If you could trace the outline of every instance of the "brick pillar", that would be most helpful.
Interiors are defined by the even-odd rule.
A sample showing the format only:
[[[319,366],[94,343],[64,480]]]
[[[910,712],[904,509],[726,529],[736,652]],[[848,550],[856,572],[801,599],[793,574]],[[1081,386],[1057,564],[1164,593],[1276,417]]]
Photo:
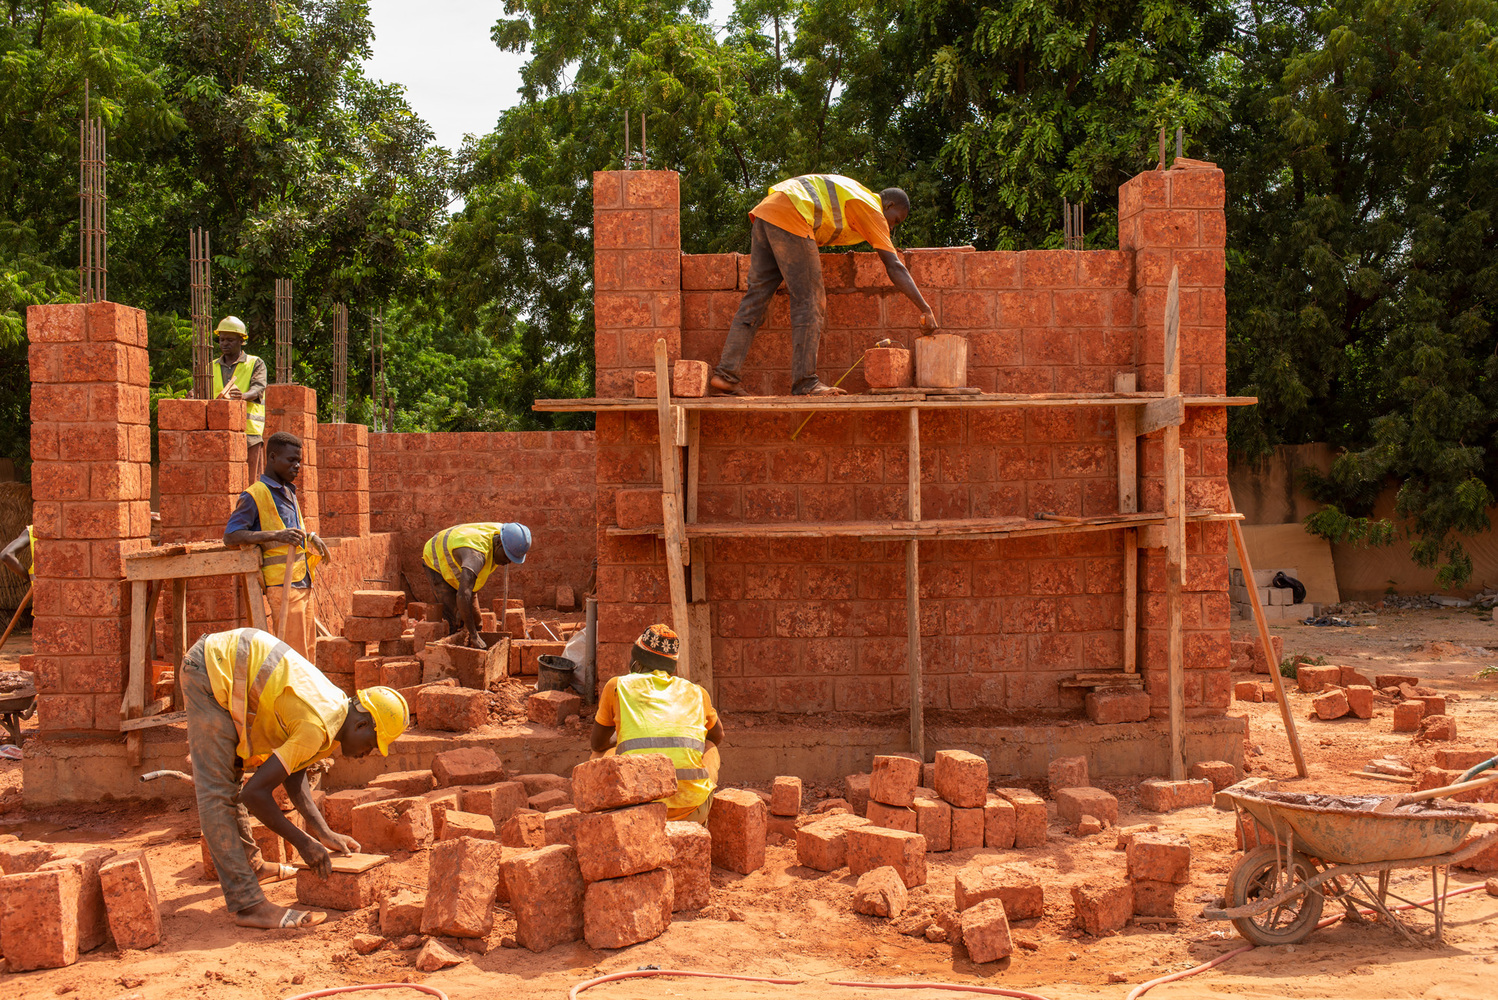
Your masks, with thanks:
[[[36,535],[33,639],[40,728],[45,731],[100,731],[118,734],[120,702],[128,669],[130,589],[123,579],[122,555],[149,545],[150,458],[147,337],[144,311],[113,303],[29,306],[27,316],[31,384],[31,438],[33,513]]]
[[[266,410],[265,437],[282,430],[289,432],[302,439],[302,467],[297,483],[298,499],[307,528],[320,533],[319,500],[317,399],[315,391],[308,387],[291,384],[274,384],[267,386],[264,397]]]
[[[162,399],[158,403],[158,475],[160,538],[163,544],[220,540],[237,499],[249,485],[244,428],[247,404],[239,400]],[[231,576],[188,580],[187,588],[187,643],[190,647],[201,635],[249,624],[239,618],[237,583]],[[165,634],[170,640],[170,597],[167,593],[158,607],[165,611]]]
[[[654,367],[654,346],[658,338],[665,337],[672,362],[680,357],[681,272],[678,174],[668,171],[599,171],[594,173],[595,319],[595,395],[602,397],[633,396],[633,372]]]
[[[323,424],[318,426],[319,493],[322,533],[326,537],[361,537],[370,535],[369,460],[369,428],[362,424]]]
[[[1167,289],[1173,268],[1179,271],[1180,301],[1181,389],[1184,394],[1221,394],[1226,392],[1225,337],[1225,259],[1224,174],[1215,166],[1191,164],[1183,168],[1143,173],[1119,187],[1120,249],[1135,252],[1136,298],[1136,342],[1142,391],[1163,390],[1163,324]],[[1227,563],[1228,527],[1222,523],[1187,526],[1187,558],[1182,597],[1185,680],[1184,701],[1188,715],[1220,715],[1231,701]],[[1186,501],[1189,509],[1229,510],[1225,407],[1192,407],[1180,432],[1186,467]],[[1162,549],[1144,550],[1142,628],[1144,632],[1143,663],[1156,715],[1167,715],[1166,657],[1165,556]],[[1140,450],[1141,510],[1163,510],[1163,431],[1146,438]]]

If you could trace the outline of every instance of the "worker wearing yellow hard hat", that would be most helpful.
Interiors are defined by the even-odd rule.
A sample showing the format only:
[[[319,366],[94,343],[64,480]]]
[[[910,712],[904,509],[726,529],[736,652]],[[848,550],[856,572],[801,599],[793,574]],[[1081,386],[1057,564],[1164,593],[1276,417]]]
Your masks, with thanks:
[[[250,483],[256,483],[264,471],[264,434],[265,412],[263,395],[268,382],[267,367],[261,358],[246,354],[243,348],[247,337],[247,327],[241,319],[230,314],[218,323],[215,334],[221,354],[219,359],[212,367],[212,398],[244,399],[248,404],[245,430]]]
[[[332,854],[356,854],[361,846],[351,837],[331,830],[311,795],[306,768],[330,755],[336,744],[343,756],[362,757],[376,750],[384,756],[408,726],[411,712],[400,692],[386,686],[366,688],[349,695],[276,635],[252,627],[204,635],[184,657],[182,683],[199,823],[235,924],[257,928],[296,928],[320,924],[327,915],[277,906],[268,902],[259,884],[295,874],[290,866],[264,862],[249,827],[251,815],[292,845],[312,870],[325,878],[330,874]],[[291,822],[277,805],[273,792],[279,785],[304,820],[304,830]],[[244,767],[256,768],[241,788]]]

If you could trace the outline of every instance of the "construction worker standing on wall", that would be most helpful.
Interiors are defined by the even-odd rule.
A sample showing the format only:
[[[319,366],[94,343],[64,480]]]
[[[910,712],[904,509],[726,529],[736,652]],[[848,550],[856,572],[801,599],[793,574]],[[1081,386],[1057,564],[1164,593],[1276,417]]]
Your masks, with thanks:
[[[308,927],[322,922],[327,915],[275,906],[267,901],[259,882],[279,880],[295,872],[287,866],[265,863],[250,830],[250,815],[295,847],[307,865],[323,879],[331,873],[331,852],[343,855],[359,852],[358,841],[330,830],[312,797],[305,768],[331,755],[335,742],[344,756],[361,757],[376,749],[384,756],[409,723],[409,708],[400,693],[388,687],[369,687],[349,696],[288,645],[266,631],[247,628],[205,635],[185,654],[182,677],[190,755],[200,826],[235,924],[258,928]],[[305,821],[305,831],[287,819],[273,797],[279,785]],[[256,769],[241,789],[240,781],[246,765]]]
[[[592,757],[634,753],[663,753],[676,763],[677,793],[665,799],[669,820],[689,820],[706,825],[720,764],[719,744],[723,737],[723,728],[706,689],[677,675],[680,641],[672,628],[658,623],[645,630],[631,650],[630,674],[608,680],[601,693],[591,736]]]
[[[218,325],[215,332],[222,356],[212,367],[212,398],[242,399],[248,402],[246,427],[249,482],[256,483],[264,472],[265,448],[263,437],[265,413],[263,397],[268,381],[266,365],[261,358],[247,354],[242,350],[248,333],[244,322],[235,316],[226,316]]]
[[[273,433],[266,444],[267,472],[242,493],[225,529],[224,545],[258,545],[262,547],[261,573],[276,632],[300,655],[309,658],[314,638],[315,609],[311,606],[312,580],[320,560],[328,558],[328,550],[317,534],[306,531],[294,485],[301,469],[302,440],[286,431]],[[279,621],[288,583],[291,593],[285,621]],[[295,552],[287,581],[287,555]]]
[[[747,289],[731,324],[720,359],[709,383],[714,394],[749,395],[740,385],[740,371],[774,294],[783,281],[789,294],[792,331],[792,393],[796,395],[841,395],[844,390],[822,383],[817,376],[818,347],[826,319],[826,301],[818,247],[868,243],[879,255],[890,281],[919,309],[921,325],[928,334],[936,331],[936,319],[900,258],[892,241],[891,230],[906,219],[911,208],[908,196],[899,188],[888,188],[877,194],[852,179],[838,175],[816,174],[791,178],[771,187],[768,196],[752,209],[750,268]]]
[[[480,633],[480,616],[476,596],[497,567],[523,563],[531,544],[531,532],[527,526],[517,523],[480,522],[455,525],[432,536],[424,546],[422,557],[436,597],[443,609],[444,618],[451,631],[465,630],[469,644],[479,649],[488,648]]]

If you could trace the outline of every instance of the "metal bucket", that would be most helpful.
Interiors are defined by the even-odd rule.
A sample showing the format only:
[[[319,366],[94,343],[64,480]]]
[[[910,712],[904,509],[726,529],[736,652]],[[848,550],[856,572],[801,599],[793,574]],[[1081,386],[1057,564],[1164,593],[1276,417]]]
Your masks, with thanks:
[[[538,657],[538,677],[536,687],[537,691],[557,690],[562,691],[572,688],[575,662],[563,656],[543,654]]]

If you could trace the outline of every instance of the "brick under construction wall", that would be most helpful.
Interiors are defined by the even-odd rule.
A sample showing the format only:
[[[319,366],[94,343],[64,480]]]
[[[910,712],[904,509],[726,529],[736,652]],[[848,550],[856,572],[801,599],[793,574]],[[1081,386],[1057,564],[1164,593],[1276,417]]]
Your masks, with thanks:
[[[33,515],[36,533],[33,644],[40,728],[45,732],[93,730],[118,733],[120,703],[128,665],[130,589],[123,579],[123,555],[149,545],[150,446],[146,316],[142,311],[114,303],[37,305],[27,308],[32,423],[31,436]]]
[[[420,600],[431,600],[430,589],[420,550],[434,533],[458,523],[485,521],[521,521],[531,529],[533,544],[524,564],[510,568],[510,597],[523,599],[530,607],[553,606],[558,585],[570,586],[579,595],[587,593],[594,565],[595,479],[594,433],[585,431],[546,431],[536,432],[370,434],[369,439],[370,524],[374,531],[399,534],[400,567]],[[503,572],[494,573],[480,595],[480,606],[487,609],[503,588]]]
[[[1223,174],[1206,167],[1145,173],[1120,188],[1121,250],[992,252],[952,249],[911,251],[909,268],[946,331],[969,339],[969,385],[991,392],[1112,392],[1117,373],[1136,373],[1142,391],[1163,389],[1162,309],[1172,266],[1180,267],[1183,393],[1223,393],[1225,386]],[[713,665],[719,700],[727,710],[878,712],[908,705],[903,544],[836,539],[707,541],[705,598],[711,604]],[[925,704],[933,708],[987,708],[1019,712],[1075,708],[1081,697],[1056,683],[1077,672],[1122,665],[1123,557],[1121,533],[1111,531],[1014,540],[925,542],[920,549]],[[595,173],[597,394],[631,396],[634,370],[650,368],[655,338],[665,336],[671,357],[716,362],[747,272],[747,258],[734,254],[680,257],[675,270],[666,264],[676,226],[676,177],[662,172]],[[791,441],[804,414],[755,412],[702,415],[700,522],[906,519],[906,413],[878,413],[821,412]],[[1119,510],[1114,414],[1111,406],[921,411],[923,518],[1109,514]],[[650,622],[670,619],[662,543],[649,537],[607,535],[619,491],[660,485],[655,415],[600,413],[597,423],[600,678],[623,672],[628,645]],[[916,310],[890,285],[876,254],[822,254],[828,325],[821,343],[819,374],[830,383],[881,337],[907,348],[917,334]],[[1187,715],[1218,715],[1230,704],[1226,526],[1188,526],[1184,609]],[[1225,408],[1192,407],[1182,430],[1189,508],[1228,509]],[[1141,553],[1139,658],[1157,714],[1166,711],[1163,549]],[[750,392],[788,394],[790,346],[787,298],[778,292],[742,372]],[[1139,445],[1140,510],[1163,509],[1161,431]],[[843,383],[852,392],[867,391],[860,370]]]

